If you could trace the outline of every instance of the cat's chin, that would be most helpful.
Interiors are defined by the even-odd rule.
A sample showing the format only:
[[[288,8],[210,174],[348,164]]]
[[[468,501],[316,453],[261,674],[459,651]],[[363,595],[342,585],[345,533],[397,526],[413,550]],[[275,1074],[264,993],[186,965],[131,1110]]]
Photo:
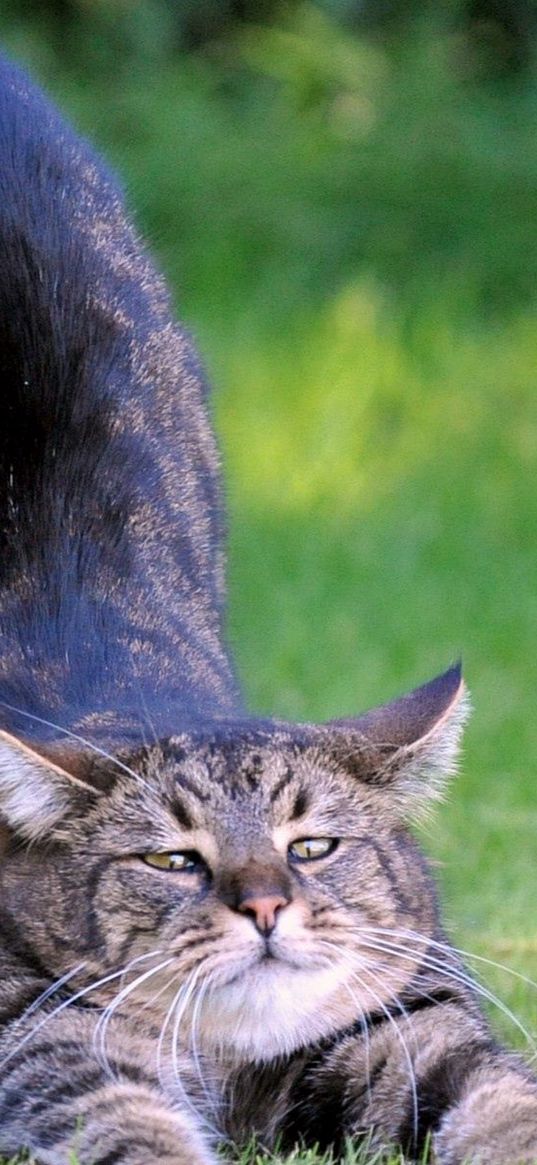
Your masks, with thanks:
[[[349,972],[343,968],[305,969],[297,968],[276,959],[263,959],[240,975],[214,989],[203,1003],[196,1036],[207,1049],[243,1061],[267,1061],[286,1054],[328,1035],[353,1021],[360,1008],[360,999],[346,987]]]

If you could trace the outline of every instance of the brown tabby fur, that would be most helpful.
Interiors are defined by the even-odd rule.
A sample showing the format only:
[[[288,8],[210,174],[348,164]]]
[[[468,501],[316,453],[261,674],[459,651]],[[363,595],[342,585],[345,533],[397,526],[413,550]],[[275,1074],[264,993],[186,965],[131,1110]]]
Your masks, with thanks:
[[[8,1155],[24,1147],[46,1165],[67,1165],[74,1150],[81,1165],[210,1165],[218,1143],[243,1146],[255,1133],[267,1149],[301,1142],[339,1149],[348,1135],[418,1156],[429,1137],[440,1165],[476,1160],[486,1165],[537,1160],[537,1082],[522,1061],[497,1045],[479,1008],[478,992],[442,933],[433,881],[407,824],[439,790],[454,761],[466,701],[458,667],[399,701],[354,720],[300,726],[249,718],[242,706],[222,634],[223,590],[217,464],[200,372],[187,337],[170,323],[165,292],[131,232],[112,180],[20,73],[4,62],[0,70],[0,366],[4,392],[0,453],[0,710],[0,883],[0,1151]],[[291,846],[305,838],[335,839],[327,855],[299,862]],[[190,854],[188,869],[170,871],[147,864],[143,855]]]

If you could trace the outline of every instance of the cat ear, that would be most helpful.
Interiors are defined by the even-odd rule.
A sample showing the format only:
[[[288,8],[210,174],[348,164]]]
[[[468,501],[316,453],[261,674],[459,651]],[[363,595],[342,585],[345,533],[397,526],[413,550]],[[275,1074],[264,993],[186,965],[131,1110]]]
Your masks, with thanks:
[[[455,771],[463,727],[469,712],[469,702],[460,667],[456,665],[443,674],[408,694],[382,707],[370,711],[355,719],[333,721],[324,726],[330,732],[330,752],[343,767],[363,782],[392,791],[406,812],[418,809],[427,801],[441,796],[447,777]]]
[[[13,830],[28,841],[33,841],[59,835],[61,823],[69,811],[78,806],[81,810],[96,796],[96,790],[75,774],[80,765],[76,752],[70,758],[64,749],[55,757],[54,746],[34,746],[24,743],[7,732],[0,730],[0,814]],[[68,771],[64,764],[68,764],[73,771]]]

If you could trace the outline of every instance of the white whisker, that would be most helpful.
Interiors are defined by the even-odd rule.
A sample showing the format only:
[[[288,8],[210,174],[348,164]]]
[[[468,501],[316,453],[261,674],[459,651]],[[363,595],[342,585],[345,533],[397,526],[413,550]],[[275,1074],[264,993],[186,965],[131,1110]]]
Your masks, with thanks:
[[[161,1086],[165,1091],[166,1085],[166,1081],[163,1069],[163,1056],[165,1035],[176,1005],[180,998],[186,984],[181,984],[175,993],[164,1018],[161,1027],[157,1044],[156,1056],[157,1072]]]
[[[371,1104],[371,1063],[370,1059],[371,1049],[371,1041],[367,1021],[367,1017],[363,1008],[345,982],[343,985],[350,995],[359,1012],[359,1019],[361,1024],[365,1047],[365,1060],[366,1082],[369,1106]],[[322,945],[336,952],[336,960],[331,959],[331,965],[337,967],[341,960],[341,950],[337,945],[326,940],[319,940]],[[349,957],[349,964],[353,970],[353,966]]]
[[[200,1011],[203,1005],[204,1000],[210,989],[210,979],[206,979],[201,982],[200,988],[195,1001],[192,1014],[192,1030],[191,1034],[193,1059],[202,1090],[210,1112],[213,1114],[217,1125],[220,1117],[215,1102],[214,1093],[212,1096],[207,1087],[204,1075],[202,1069],[197,1041],[197,1027]],[[219,1129],[218,1134],[221,1141],[222,1139],[222,1133]]]
[[[4,707],[14,712],[19,715],[53,729],[74,740],[82,744],[91,751],[108,760],[121,769],[126,773],[148,788],[150,787],[143,777],[117,758],[112,755],[105,750],[91,742],[84,737],[62,726],[38,716],[27,712],[10,704],[6,701],[0,700],[0,707]]]
[[[140,683],[139,677],[136,677],[136,684],[143,711],[145,717],[150,731],[153,737],[154,746],[159,747],[160,744],[155,727],[151,718],[144,692]],[[145,742],[145,732],[144,735],[144,744]]]
[[[86,963],[80,963],[73,969],[66,973],[54,982],[29,1005],[16,1021],[17,1025],[22,1022],[32,1014],[58,990],[73,978],[79,972],[85,967]]]
[[[27,1043],[33,1039],[44,1026],[70,1006],[93,991],[124,975],[128,968],[124,967],[97,980],[75,993],[48,1014],[34,1027],[19,1042],[0,1062],[0,1068],[10,1061]],[[146,958],[146,955],[141,955],[129,964],[129,968],[142,959]]]
[[[204,970],[203,965],[197,965],[193,970],[182,985],[178,989],[174,996],[162,1023],[157,1046],[157,1073],[163,1091],[170,1092],[164,1064],[164,1048],[167,1031],[175,1012],[175,1020],[171,1040],[171,1056],[174,1085],[179,1090],[181,1098],[195,1117],[197,1122],[203,1124],[213,1136],[220,1137],[220,1133],[205,1117],[197,1108],[186,1090],[182,1080],[179,1062],[178,1045],[179,1029],[185,1013],[193,994],[197,981]]]
[[[381,997],[369,986],[363,981],[362,974],[367,974],[378,984],[379,980],[373,973],[369,967],[355,973],[360,985],[366,990],[376,1002],[379,1007],[392,1027],[400,1043],[407,1066],[411,1093],[414,1139],[417,1139],[418,1131],[418,1102],[416,1078],[412,1058],[406,1041],[399,1027],[391,1013],[384,1003]],[[409,1017],[400,1001],[390,993],[392,998],[394,998],[403,1018],[408,1022]],[[348,988],[349,992],[353,995],[352,990]]]
[[[522,973],[499,962],[491,959],[446,943],[441,943],[427,936],[415,931],[395,928],[391,928],[367,928],[368,932],[372,932],[410,939],[432,947],[445,954],[455,953],[463,958],[477,961],[511,975],[532,988],[537,989],[537,982]]]
[[[107,1030],[114,1014],[117,1010],[132,993],[147,980],[171,964],[174,960],[170,957],[136,977],[134,981],[122,989],[111,1003],[104,1010],[97,1023],[94,1034],[93,1042],[98,1060],[110,1075],[114,1075],[107,1056],[106,1047]],[[150,953],[147,957],[156,957],[163,952],[157,950]]]
[[[176,1014],[172,1037],[172,1061],[175,1081],[180,1085],[184,1099],[195,1115],[198,1121],[201,1121],[214,1137],[220,1138],[220,1130],[200,1112],[186,1092],[180,1078],[180,1073],[178,1053],[178,1044],[180,1027],[186,1011],[194,994],[198,980],[205,970],[203,963],[195,968],[187,982],[184,999],[180,1001]],[[190,1033],[192,1039],[193,1033],[193,1026]]]
[[[158,999],[159,999],[168,992],[175,982],[177,978],[177,972],[172,977],[168,979],[166,983],[161,986],[147,1001],[147,1007],[149,1008],[154,1006]]]
[[[359,968],[350,952],[343,952],[334,944],[322,939],[323,944],[333,949],[337,954],[336,967],[342,961],[346,961],[359,986],[371,996],[393,1028],[401,1045],[407,1066],[411,1093],[414,1137],[418,1135],[418,1103],[416,1078],[412,1058],[406,1041],[397,1023],[380,995],[363,980],[363,974],[369,975],[380,988],[386,991],[386,986],[365,960],[361,959]],[[369,1103],[371,1101],[369,1056],[370,1050],[369,1033],[367,1023],[367,1016],[360,1002],[355,995],[349,983],[342,984],[353,1001],[358,1011],[358,1017],[363,1026],[368,1058],[366,1067]],[[388,994],[395,1004],[412,1033],[410,1017],[397,994],[388,988]]]
[[[418,963],[418,967],[424,967],[460,984],[498,1008],[518,1029],[524,1037],[532,1051],[533,1055],[537,1055],[537,1046],[534,1040],[513,1012],[490,990],[474,980],[458,967],[449,967],[445,964],[424,953],[412,952],[407,948],[389,941],[377,938],[373,932],[369,943],[367,937],[368,931],[356,931],[357,937],[371,949],[381,953],[391,954],[414,964]]]

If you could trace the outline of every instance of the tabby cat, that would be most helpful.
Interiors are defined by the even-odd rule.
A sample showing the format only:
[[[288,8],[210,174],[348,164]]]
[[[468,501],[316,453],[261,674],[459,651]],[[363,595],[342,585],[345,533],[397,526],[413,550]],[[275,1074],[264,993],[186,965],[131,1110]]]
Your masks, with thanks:
[[[415,1158],[429,1139],[441,1164],[537,1160],[537,1082],[522,1061],[497,1045],[481,1013],[476,990],[441,930],[432,877],[407,825],[453,767],[466,701],[458,667],[383,709],[317,727],[254,719],[245,711],[223,634],[224,584],[218,460],[208,415],[204,380],[189,338],[171,322],[167,293],[129,225],[114,180],[20,72],[6,61],[0,66],[0,360],[3,402],[0,435],[0,879],[0,1153],[26,1149],[46,1164],[123,1165],[210,1165],[221,1142],[228,1157],[255,1134],[262,1146],[286,1151],[298,1142],[341,1150],[346,1137],[369,1138],[373,1147],[396,1145]]]

